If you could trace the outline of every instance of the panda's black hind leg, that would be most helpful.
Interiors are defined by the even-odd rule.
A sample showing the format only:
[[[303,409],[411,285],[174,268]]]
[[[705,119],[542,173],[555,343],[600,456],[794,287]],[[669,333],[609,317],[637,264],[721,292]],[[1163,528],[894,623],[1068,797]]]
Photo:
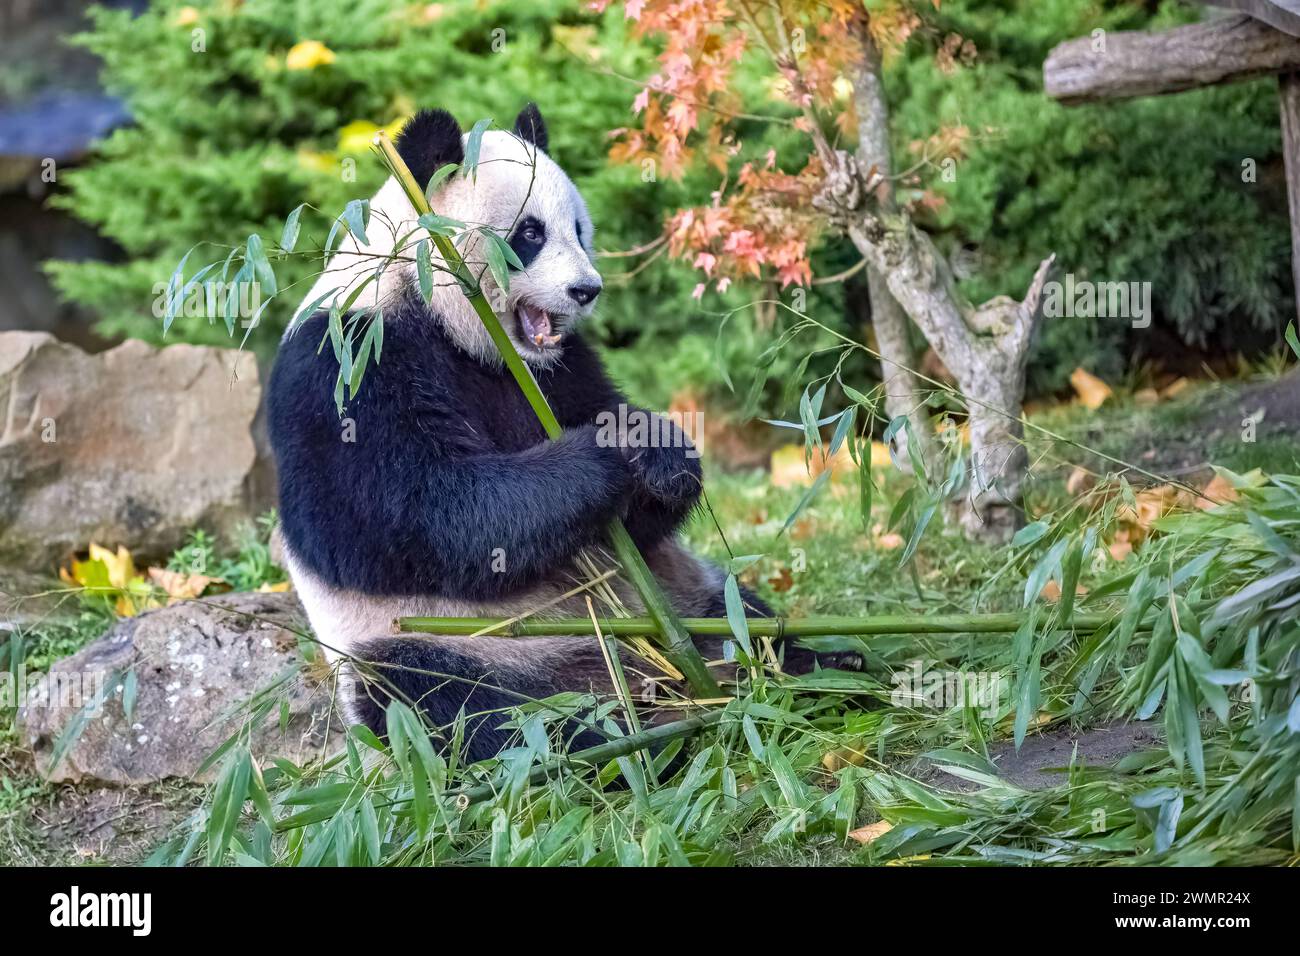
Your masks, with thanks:
[[[353,650],[354,663],[349,664],[344,706],[350,722],[364,724],[385,740],[387,736],[386,708],[396,698],[421,713],[439,746],[448,747],[450,733],[462,711],[465,716],[465,729],[461,758],[470,763],[492,757],[517,739],[517,730],[501,726],[510,719],[509,708],[568,690],[586,690],[591,654],[577,656],[568,667],[551,666],[546,653],[529,653],[528,643],[512,639],[437,637],[426,638],[385,636],[361,644]],[[578,750],[600,743],[606,738],[577,721],[567,721],[563,734],[569,751]],[[464,644],[469,640],[476,642],[472,651]]]

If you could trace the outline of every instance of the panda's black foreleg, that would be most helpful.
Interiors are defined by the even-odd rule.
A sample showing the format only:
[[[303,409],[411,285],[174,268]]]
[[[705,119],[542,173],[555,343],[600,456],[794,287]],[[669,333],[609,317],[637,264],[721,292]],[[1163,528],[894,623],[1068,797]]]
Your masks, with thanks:
[[[431,463],[411,479],[415,491],[387,496],[382,506],[390,511],[391,534],[374,533],[379,540],[402,542],[402,546],[389,546],[377,557],[395,579],[405,577],[410,566],[422,569],[430,580],[430,589],[446,597],[485,601],[510,597],[535,585],[602,537],[610,519],[623,512],[632,488],[631,473],[619,449],[600,445],[594,426],[567,430],[558,440],[540,443],[519,453],[484,454],[460,461]]]
[[[637,409],[655,423],[653,430],[655,440],[624,445],[621,449],[631,472],[633,489],[625,522],[629,532],[641,549],[651,548],[672,535],[689,516],[699,501],[702,485],[702,470],[699,456],[690,440],[678,426],[659,416]]]

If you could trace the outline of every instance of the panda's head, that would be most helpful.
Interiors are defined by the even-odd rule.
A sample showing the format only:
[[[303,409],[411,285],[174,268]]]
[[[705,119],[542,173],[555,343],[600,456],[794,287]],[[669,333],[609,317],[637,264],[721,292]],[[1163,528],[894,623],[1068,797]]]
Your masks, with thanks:
[[[474,232],[457,245],[522,357],[541,367],[555,362],[563,352],[564,338],[580,319],[590,314],[603,286],[593,263],[593,228],[585,205],[572,181],[547,154],[547,130],[537,107],[531,104],[518,115],[513,131],[489,130],[482,134],[477,163],[471,176],[458,171],[443,179],[429,198],[434,212],[474,227],[485,226],[505,238],[524,267],[510,269],[508,290],[501,290],[487,267],[486,239]],[[467,138],[449,112],[428,109],[416,114],[403,128],[394,144],[418,183],[426,189],[435,173],[447,163],[464,164]],[[450,335],[464,350],[491,362],[498,355],[471,305],[445,272],[436,278],[432,307],[442,318]],[[386,212],[372,205],[372,215]]]

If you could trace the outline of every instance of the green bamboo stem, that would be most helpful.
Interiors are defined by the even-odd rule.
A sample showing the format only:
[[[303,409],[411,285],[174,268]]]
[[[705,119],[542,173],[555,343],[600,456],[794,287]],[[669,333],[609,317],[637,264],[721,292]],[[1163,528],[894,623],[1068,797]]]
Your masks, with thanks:
[[[723,710],[713,710],[614,739],[533,768],[528,775],[528,785],[542,784],[575,764],[596,766],[613,759],[666,742],[691,735],[718,722],[723,715]],[[490,798],[501,790],[500,783],[485,783],[449,795],[462,807]]]
[[[870,617],[818,616],[803,618],[746,618],[750,635],[773,638],[854,635],[998,633],[1013,633],[1025,622],[1026,614],[1018,612],[939,615],[882,615]],[[456,635],[482,634],[513,637],[592,635],[597,627],[590,618],[530,619],[505,622],[488,618],[423,617],[397,618],[398,629],[405,632]],[[656,622],[646,617],[628,618],[597,618],[601,632],[622,637],[646,636],[655,634]],[[730,636],[733,632],[728,620],[721,618],[680,618],[680,623],[689,633],[699,636]],[[1095,631],[1118,620],[1118,614],[1091,613],[1074,615],[1069,626],[1080,632]],[[1140,622],[1137,629],[1144,632],[1152,629],[1153,622]]]
[[[722,692],[667,599],[621,521],[615,518],[609,528],[610,542],[626,576],[640,596],[655,627],[648,635],[655,639],[670,660],[684,676],[695,694],[703,698],[722,697]],[[451,241],[436,233],[429,233],[444,261],[461,284],[463,290],[548,436],[554,440],[561,436],[562,428],[537,383]],[[390,170],[400,184],[418,215],[432,213],[428,200],[389,138],[382,131],[374,140]]]

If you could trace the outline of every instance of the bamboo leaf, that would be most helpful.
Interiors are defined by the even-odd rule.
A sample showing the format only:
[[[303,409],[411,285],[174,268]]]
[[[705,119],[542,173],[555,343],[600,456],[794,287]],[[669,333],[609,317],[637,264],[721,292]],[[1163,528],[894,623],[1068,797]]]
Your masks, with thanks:
[[[416,248],[417,278],[422,300],[428,305],[431,301],[433,290],[433,279],[428,240],[422,239],[417,244]]]
[[[1076,592],[1081,571],[1083,557],[1086,546],[1085,540],[1081,537],[1075,537],[1072,547],[1069,547],[1062,564],[1061,593],[1057,609],[1057,626],[1064,630],[1069,629],[1075,604]]]
[[[509,292],[510,275],[506,257],[502,251],[502,247],[509,248],[496,234],[485,228],[479,231],[488,239],[484,246],[489,269],[498,287],[504,292]]]
[[[370,211],[369,200],[353,200],[348,202],[344,209],[343,218],[349,231],[362,247],[369,245],[366,229]]]
[[[366,796],[361,800],[360,807],[361,833],[369,865],[378,865],[381,859],[382,848],[376,811],[370,797]]]
[[[301,204],[292,211],[286,219],[279,244],[281,250],[285,253],[292,253],[296,245],[300,230],[300,215],[307,204]]]
[[[242,807],[248,795],[249,780],[251,775],[251,755],[246,749],[233,753],[219,779],[214,793],[212,810],[207,829],[207,858],[209,866],[220,865],[239,820]]]
[[[439,167],[433,174],[430,179],[425,191],[427,197],[432,197],[438,188],[446,179],[460,168],[460,165],[456,163],[448,163]]]
[[[899,567],[905,566],[914,554],[926,529],[937,509],[939,501],[931,501],[921,510],[905,548],[900,558]]]
[[[1019,529],[1012,538],[1011,545],[1017,548],[1026,547],[1040,540],[1052,527],[1051,523],[1044,519],[1039,519]]]
[[[780,533],[784,534],[794,523],[802,512],[808,505],[823,489],[831,477],[832,470],[828,468],[819,474],[812,484],[803,494],[793,510],[784,523]]]
[[[418,218],[419,225],[431,233],[449,238],[468,228],[466,224],[462,221],[432,213],[425,213]]]
[[[126,673],[122,683],[122,706],[124,719],[129,724],[133,723],[138,688],[137,673],[133,666]]]
[[[274,272],[266,255],[263,243],[260,236],[256,234],[251,234],[248,239],[246,245],[246,260],[252,264],[253,272],[261,286],[265,288],[268,297],[273,297],[278,291]]]
[[[734,573],[729,573],[724,586],[724,596],[726,613],[733,635],[751,660],[754,656],[748,628],[747,617],[738,582]]]
[[[464,158],[461,164],[462,174],[476,178],[483,134],[492,124],[492,119],[481,119],[474,124],[466,138],[464,150]]]
[[[871,456],[869,449],[860,452],[858,458],[859,498],[859,512],[864,530],[869,530],[875,487],[873,477],[871,473]]]

